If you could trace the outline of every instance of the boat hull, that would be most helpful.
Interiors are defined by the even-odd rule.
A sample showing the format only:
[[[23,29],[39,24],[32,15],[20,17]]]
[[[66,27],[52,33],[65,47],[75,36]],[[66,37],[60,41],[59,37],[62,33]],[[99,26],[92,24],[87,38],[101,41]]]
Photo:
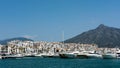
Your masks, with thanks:
[[[112,55],[108,54],[109,55],[102,55],[102,58],[105,59],[116,59],[118,57],[116,55]]]
[[[73,54],[60,54],[58,55],[62,58],[77,58],[77,55]]]
[[[102,58],[102,55],[96,54],[87,54],[88,58],[91,59],[98,59]]]
[[[59,56],[57,55],[42,55],[43,58],[59,58]]]
[[[89,57],[86,55],[77,55],[77,58],[82,59],[87,59]]]

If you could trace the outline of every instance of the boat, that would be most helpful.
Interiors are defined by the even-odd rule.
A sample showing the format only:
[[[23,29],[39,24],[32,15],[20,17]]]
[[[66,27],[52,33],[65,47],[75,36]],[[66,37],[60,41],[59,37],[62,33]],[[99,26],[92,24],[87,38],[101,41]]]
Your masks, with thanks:
[[[101,55],[97,53],[95,52],[97,51],[81,51],[77,56],[77,58],[84,59],[91,59],[102,58],[102,55]]]
[[[21,54],[2,54],[0,57],[1,59],[12,58],[23,58],[23,55]]]
[[[78,54],[76,58],[83,59],[87,59],[89,57],[87,55],[83,54]]]
[[[117,58],[117,54],[116,53],[106,52],[108,53],[104,53],[102,56],[103,59],[116,59]]]
[[[76,58],[80,56],[78,56],[79,52],[77,51],[73,52],[65,53],[61,53],[58,55],[62,58]]]
[[[40,53],[42,54],[36,54],[35,57],[43,57],[44,58],[49,56],[49,55],[45,53]]]
[[[0,54],[0,59],[2,59],[2,54]]]
[[[102,55],[97,53],[87,53],[89,54],[85,54],[89,57],[87,58],[93,59],[97,59],[102,58]]]
[[[73,58],[78,57],[71,53],[63,53],[58,55],[62,58]]]
[[[5,56],[8,54],[0,54],[0,59],[4,59],[8,57]]]
[[[35,57],[41,57],[43,55],[41,54],[36,54]]]
[[[80,53],[79,51],[76,58],[81,59],[87,59],[89,57],[86,55],[86,51],[81,51]]]
[[[49,53],[47,54],[42,54],[41,56],[44,58],[59,58],[59,54],[53,54]]]
[[[42,55],[43,58],[59,58],[59,55]]]
[[[120,59],[120,53],[116,53],[117,55],[117,59]]]
[[[29,53],[30,54],[25,54],[24,57],[35,57],[35,54]]]
[[[0,54],[0,59],[2,59],[2,56]]]
[[[118,59],[120,59],[120,50],[118,50],[117,52],[116,50],[117,58]]]
[[[95,59],[102,58],[102,55],[93,50],[94,51],[87,51],[86,54],[87,55],[89,59]]]
[[[12,55],[7,55],[4,57],[9,58],[23,58],[23,55],[21,54],[14,54]]]

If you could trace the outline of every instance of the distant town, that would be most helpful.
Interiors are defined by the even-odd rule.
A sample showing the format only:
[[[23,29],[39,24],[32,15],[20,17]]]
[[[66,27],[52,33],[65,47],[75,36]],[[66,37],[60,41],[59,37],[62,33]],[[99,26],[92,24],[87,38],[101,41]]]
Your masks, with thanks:
[[[70,43],[56,42],[52,42],[36,41],[26,41],[14,40],[9,42],[8,41],[7,45],[0,45],[0,54],[1,59],[12,58],[16,58],[31,57],[46,57],[59,58],[57,57],[64,58],[118,58],[120,57],[119,54],[119,48],[98,48],[98,45],[94,44],[83,44],[77,43],[79,44],[74,43]]]

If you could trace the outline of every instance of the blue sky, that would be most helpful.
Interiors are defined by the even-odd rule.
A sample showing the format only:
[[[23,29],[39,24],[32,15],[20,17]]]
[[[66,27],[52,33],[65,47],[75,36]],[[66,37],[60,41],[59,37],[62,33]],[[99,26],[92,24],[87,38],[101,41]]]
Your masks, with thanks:
[[[35,40],[44,41],[61,41],[62,39],[62,31],[64,31],[65,35],[65,39],[67,39],[77,35],[85,31],[87,31],[91,29],[95,29],[99,24],[106,24],[104,25],[120,28],[120,1],[118,0],[0,0],[0,38],[1,40],[9,38],[25,36],[25,37],[29,37]]]

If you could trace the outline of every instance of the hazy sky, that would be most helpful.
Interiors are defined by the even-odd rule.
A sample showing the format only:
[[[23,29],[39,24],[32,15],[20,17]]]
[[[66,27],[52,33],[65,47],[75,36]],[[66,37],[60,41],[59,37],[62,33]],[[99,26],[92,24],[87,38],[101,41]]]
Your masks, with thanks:
[[[90,29],[94,29],[95,28],[100,24],[106,24],[104,25],[120,28],[120,0],[0,0],[0,37],[1,41],[3,39],[15,37],[20,37],[24,36],[27,37],[35,39],[33,40],[52,41],[61,41],[62,39],[62,31],[64,31],[65,35],[65,39],[66,39],[70,38]]]

